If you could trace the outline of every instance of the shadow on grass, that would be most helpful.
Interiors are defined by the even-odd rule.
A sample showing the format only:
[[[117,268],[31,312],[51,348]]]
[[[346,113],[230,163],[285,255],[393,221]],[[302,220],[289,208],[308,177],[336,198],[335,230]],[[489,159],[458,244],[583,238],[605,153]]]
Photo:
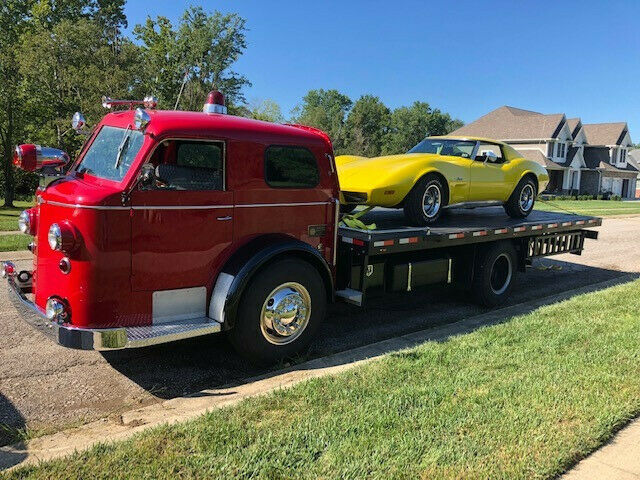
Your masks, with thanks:
[[[0,445],[5,446],[13,443],[17,448],[21,449],[25,447],[24,440],[26,428],[26,423],[24,417],[8,398],[0,393]],[[27,456],[23,453],[13,453],[9,452],[2,455],[0,463],[0,469],[8,468],[21,462]]]

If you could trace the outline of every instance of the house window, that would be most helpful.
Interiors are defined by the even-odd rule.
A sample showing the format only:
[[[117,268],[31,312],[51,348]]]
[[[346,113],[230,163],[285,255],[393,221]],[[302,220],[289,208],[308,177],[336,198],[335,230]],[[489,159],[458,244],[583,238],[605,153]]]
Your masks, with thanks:
[[[319,172],[316,160],[312,152],[303,147],[289,146],[269,146],[265,152],[265,179],[267,184],[274,188],[314,188],[319,182]]]
[[[555,145],[553,142],[549,142],[548,145],[548,152],[547,156],[550,158],[553,158]]]
[[[622,163],[626,162],[626,150],[624,149],[622,149],[620,155],[620,162]]]
[[[565,156],[565,147],[566,147],[565,143],[558,143],[557,146],[557,157],[562,158],[566,157]]]

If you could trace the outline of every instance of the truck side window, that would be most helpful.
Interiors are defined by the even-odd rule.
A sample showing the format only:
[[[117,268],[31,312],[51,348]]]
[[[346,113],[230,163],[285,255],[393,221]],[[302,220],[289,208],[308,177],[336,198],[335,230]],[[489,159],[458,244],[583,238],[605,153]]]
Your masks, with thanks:
[[[268,185],[274,188],[312,188],[318,185],[319,179],[319,172],[316,160],[312,152],[303,147],[291,146],[269,146],[265,152],[265,180]]]
[[[223,156],[224,146],[222,142],[174,141],[165,143],[162,155],[163,159],[156,167],[156,175],[158,182],[166,188],[181,190],[224,190],[224,160]]]

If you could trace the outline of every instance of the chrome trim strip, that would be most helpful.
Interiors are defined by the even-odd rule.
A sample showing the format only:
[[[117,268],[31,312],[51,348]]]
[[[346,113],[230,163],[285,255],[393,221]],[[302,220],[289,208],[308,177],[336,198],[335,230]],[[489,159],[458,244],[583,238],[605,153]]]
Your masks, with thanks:
[[[71,208],[96,209],[94,210],[129,210],[131,207],[117,206],[103,206],[93,205],[71,204],[42,199],[40,203],[44,203],[56,206]]]
[[[148,206],[144,205],[134,206],[103,206],[93,205],[71,204],[61,202],[42,200],[41,203],[47,203],[52,205],[70,208],[78,208],[102,210],[187,210],[210,209],[215,209],[234,208],[234,205],[168,205]],[[300,206],[325,205],[330,202],[322,201],[324,202],[306,202],[262,204],[247,204],[235,205],[236,208],[271,207],[287,207]]]
[[[443,207],[444,209],[455,208],[468,208],[496,206],[501,206],[505,203],[501,201],[478,201],[476,202],[462,202],[454,204],[447,205]]]
[[[333,200],[329,200],[331,201],[309,202],[282,203],[272,203],[250,204],[243,204],[235,205],[236,208],[242,208],[265,207],[281,207],[302,206],[321,205],[325,205]]]
[[[195,210],[218,209],[224,209],[233,208],[233,205],[218,205],[186,206],[182,206],[178,205],[174,206],[144,206],[136,206],[126,207],[135,210]]]

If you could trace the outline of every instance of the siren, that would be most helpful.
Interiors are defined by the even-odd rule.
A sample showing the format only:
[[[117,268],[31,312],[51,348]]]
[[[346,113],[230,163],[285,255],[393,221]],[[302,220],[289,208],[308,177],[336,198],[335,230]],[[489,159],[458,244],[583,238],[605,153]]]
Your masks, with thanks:
[[[63,151],[58,149],[47,147],[43,147],[33,144],[22,144],[15,148],[13,159],[13,164],[20,169],[31,172],[45,168],[57,168],[65,166],[70,160],[69,156]]]
[[[227,108],[225,104],[225,97],[220,91],[216,90],[212,90],[208,95],[206,102],[203,108],[203,112],[209,114],[227,114]]]

